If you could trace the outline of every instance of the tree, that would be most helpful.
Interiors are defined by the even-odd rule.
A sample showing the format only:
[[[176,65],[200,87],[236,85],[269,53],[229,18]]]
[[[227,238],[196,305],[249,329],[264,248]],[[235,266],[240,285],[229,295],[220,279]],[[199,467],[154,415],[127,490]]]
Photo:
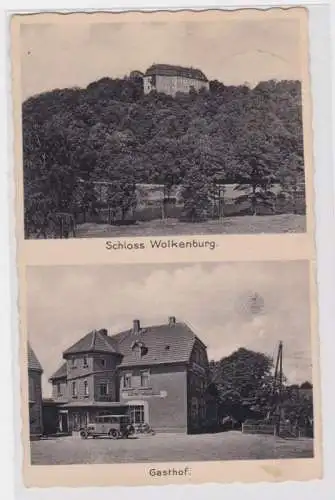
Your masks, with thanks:
[[[219,361],[210,363],[210,370],[212,383],[216,385],[219,395],[218,400],[219,408],[219,412],[222,417],[229,415],[239,422],[243,422],[246,418],[253,418],[260,419],[265,418],[269,411],[273,411],[273,405],[272,396],[274,387],[273,366],[273,360],[265,354],[246,349],[247,348],[240,348],[228,356],[223,358]]]
[[[311,382],[307,381],[303,382],[300,386],[301,389],[310,390],[314,389],[313,388],[313,386]]]
[[[298,204],[299,191],[301,193],[301,197],[305,200],[305,191],[304,168],[303,158],[293,152],[283,158],[279,167],[277,176],[281,189],[280,196],[287,200],[293,213],[298,213],[299,209]]]
[[[259,207],[262,206],[273,208],[273,205],[275,197],[272,189],[276,179],[274,166],[279,158],[278,153],[274,148],[267,136],[255,128],[251,130],[247,127],[242,133],[243,137],[240,141],[238,151],[236,154],[239,165],[238,176],[238,186],[235,188],[239,191],[244,191],[245,194],[238,197],[236,203],[250,202],[253,215],[257,215]]]
[[[119,211],[121,214],[121,221],[125,220],[127,214],[136,207],[137,200],[136,193],[136,186],[133,179],[123,177],[122,179],[113,181],[108,185],[107,196],[107,201],[110,215],[109,216],[109,223],[116,219]]]
[[[75,218],[80,214],[83,213],[84,219],[85,223],[87,214],[94,211],[94,208],[97,203],[97,197],[93,181],[87,181],[79,179],[76,184],[72,192],[72,196],[70,204],[70,212],[74,214]]]
[[[180,181],[180,164],[178,156],[178,147],[176,139],[171,139],[168,137],[163,136],[161,137],[155,137],[149,144],[150,158],[149,160],[152,171],[156,172],[153,176],[153,178],[156,182],[163,185],[163,194],[161,207],[162,213],[162,219],[165,219],[166,215],[166,204],[169,202],[174,186],[178,185]],[[163,162],[163,168],[160,168],[158,172],[157,169],[159,162]]]
[[[185,178],[182,187],[181,195],[183,199],[184,203],[182,218],[187,221],[194,222],[202,221],[207,219],[210,207],[210,185],[206,176],[197,170],[196,169],[192,169]]]
[[[239,394],[240,398],[251,400],[261,395],[267,390],[271,388],[273,379],[272,374],[273,362],[271,358],[262,353],[252,351],[244,348],[240,348],[229,356],[221,359],[216,365],[214,370],[213,377],[214,381],[219,385],[221,394],[225,394],[228,391],[233,391]]]

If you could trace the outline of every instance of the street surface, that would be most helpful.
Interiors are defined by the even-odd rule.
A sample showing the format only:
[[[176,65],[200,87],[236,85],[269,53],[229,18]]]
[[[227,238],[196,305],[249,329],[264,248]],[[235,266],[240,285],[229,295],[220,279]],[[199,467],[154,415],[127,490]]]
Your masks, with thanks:
[[[46,439],[31,442],[31,456],[33,465],[98,464],[110,463],[155,462],[182,462],[195,461],[277,459],[294,458],[313,458],[313,440],[308,438],[292,439],[281,439],[273,436],[259,435],[247,435],[237,431],[231,431],[215,434],[190,435],[176,434],[163,434],[152,436],[141,436],[137,438],[114,440],[107,438],[83,440],[73,436]]]

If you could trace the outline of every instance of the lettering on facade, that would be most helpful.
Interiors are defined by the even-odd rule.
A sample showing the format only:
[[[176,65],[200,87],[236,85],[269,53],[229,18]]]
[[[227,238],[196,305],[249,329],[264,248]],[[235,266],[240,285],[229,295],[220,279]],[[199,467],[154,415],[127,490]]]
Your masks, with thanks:
[[[166,398],[167,396],[167,391],[160,391],[159,393],[155,393],[151,390],[145,389],[130,389],[132,390],[122,391],[122,398],[127,399],[140,396],[140,397],[145,398],[154,398],[152,397],[161,398]]]

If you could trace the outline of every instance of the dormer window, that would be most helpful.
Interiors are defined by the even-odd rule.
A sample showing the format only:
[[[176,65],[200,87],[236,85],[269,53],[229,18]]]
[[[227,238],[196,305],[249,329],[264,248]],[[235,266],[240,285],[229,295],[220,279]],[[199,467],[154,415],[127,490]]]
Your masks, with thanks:
[[[145,356],[148,352],[148,348],[145,345],[143,341],[142,341],[137,340],[132,343],[131,348],[133,350],[137,350],[139,356],[141,357]]]

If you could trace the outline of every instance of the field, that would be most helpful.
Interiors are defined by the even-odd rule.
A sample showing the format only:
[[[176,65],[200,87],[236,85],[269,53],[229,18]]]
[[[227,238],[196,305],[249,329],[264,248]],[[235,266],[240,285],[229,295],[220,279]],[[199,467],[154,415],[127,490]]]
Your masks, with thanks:
[[[31,442],[31,459],[33,465],[46,465],[130,463],[134,462],[141,463],[178,461],[182,462],[226,460],[256,460],[300,458],[313,458],[313,440],[308,438],[292,439],[283,439],[267,435],[249,435],[236,431],[215,434],[190,435],[176,434],[164,434],[153,436],[146,436],[125,440],[95,439],[82,440],[74,437],[62,437]]]
[[[156,220],[141,222],[132,225],[122,226],[114,226],[106,224],[88,223],[77,225],[76,238],[116,237],[157,236],[223,235],[224,234],[256,234],[301,233],[306,231],[306,217],[302,215],[286,214],[284,215],[258,216],[244,216],[225,218],[221,221],[216,220],[212,220],[204,222],[194,223],[180,222],[176,219]]]

